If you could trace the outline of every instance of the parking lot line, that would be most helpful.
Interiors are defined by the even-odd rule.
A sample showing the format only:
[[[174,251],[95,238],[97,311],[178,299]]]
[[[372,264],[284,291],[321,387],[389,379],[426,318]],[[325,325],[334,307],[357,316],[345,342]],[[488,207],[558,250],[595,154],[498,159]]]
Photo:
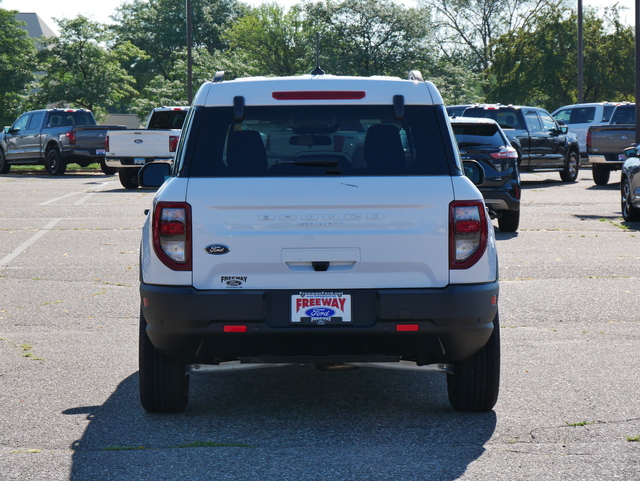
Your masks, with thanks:
[[[47,224],[44,228],[40,230],[30,238],[22,244],[15,249],[9,254],[0,260],[0,267],[6,265],[14,259],[30,246],[52,229],[61,219],[57,217]]]

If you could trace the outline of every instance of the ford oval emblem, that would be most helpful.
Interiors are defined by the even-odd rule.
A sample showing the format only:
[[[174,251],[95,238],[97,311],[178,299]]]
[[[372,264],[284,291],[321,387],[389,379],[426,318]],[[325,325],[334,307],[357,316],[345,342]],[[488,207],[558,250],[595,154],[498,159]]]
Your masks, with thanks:
[[[230,280],[226,282],[227,285],[231,287],[238,287],[244,284],[243,283],[241,280]]]
[[[313,318],[329,318],[335,315],[337,312],[332,309],[324,307],[314,307],[306,310],[305,313],[306,315]]]
[[[216,255],[220,255],[228,253],[231,250],[227,246],[219,244],[213,244],[215,245],[210,245],[206,247],[205,246],[205,251],[209,254]]]
[[[133,143],[139,144],[143,143],[143,140],[141,139],[137,139],[133,141],[135,142]]]

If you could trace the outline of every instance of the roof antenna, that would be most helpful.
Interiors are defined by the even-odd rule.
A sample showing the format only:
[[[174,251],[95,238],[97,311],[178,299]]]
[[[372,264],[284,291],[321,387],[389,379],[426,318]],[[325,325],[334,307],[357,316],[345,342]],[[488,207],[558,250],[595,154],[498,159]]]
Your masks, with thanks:
[[[311,72],[311,75],[323,75],[325,74],[324,70],[321,69],[319,59],[319,33],[316,33],[316,65],[315,69]]]

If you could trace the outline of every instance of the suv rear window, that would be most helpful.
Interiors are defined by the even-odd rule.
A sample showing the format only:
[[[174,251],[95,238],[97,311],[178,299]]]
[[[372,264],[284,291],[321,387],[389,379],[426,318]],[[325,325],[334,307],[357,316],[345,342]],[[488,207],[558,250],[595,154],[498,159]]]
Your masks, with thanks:
[[[149,123],[148,129],[160,129],[164,130],[173,129],[181,129],[185,119],[187,112],[186,110],[173,110],[169,111],[157,111],[153,113]]]
[[[81,111],[60,111],[58,112],[52,112],[49,117],[48,127],[83,125],[96,125],[95,119],[90,113]]]
[[[241,120],[235,120],[233,109],[229,107],[197,107],[196,115],[201,115],[201,119],[190,124],[200,126],[197,134],[190,133],[188,146],[190,170],[188,174],[193,177],[286,177],[340,175],[344,176],[449,175],[447,148],[443,143],[438,118],[444,124],[446,114],[441,106],[405,106],[404,118],[396,121],[392,105],[332,105],[308,106],[246,106]]]
[[[501,134],[496,124],[457,124],[453,123],[452,127],[459,146],[469,146],[490,145],[498,148],[509,144]]]

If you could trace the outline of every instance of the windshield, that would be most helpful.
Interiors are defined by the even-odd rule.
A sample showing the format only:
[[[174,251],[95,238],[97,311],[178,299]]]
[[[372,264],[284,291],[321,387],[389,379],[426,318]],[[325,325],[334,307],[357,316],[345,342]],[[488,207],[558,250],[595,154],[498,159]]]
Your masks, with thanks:
[[[200,119],[192,124],[188,142],[190,152],[190,176],[208,176],[231,177],[357,175],[382,176],[413,175],[448,175],[447,150],[439,126],[435,106],[405,106],[404,119],[396,120],[391,105],[341,106],[318,106],[246,107],[241,121],[235,121],[232,107],[204,107]],[[445,115],[440,105],[442,121]]]

